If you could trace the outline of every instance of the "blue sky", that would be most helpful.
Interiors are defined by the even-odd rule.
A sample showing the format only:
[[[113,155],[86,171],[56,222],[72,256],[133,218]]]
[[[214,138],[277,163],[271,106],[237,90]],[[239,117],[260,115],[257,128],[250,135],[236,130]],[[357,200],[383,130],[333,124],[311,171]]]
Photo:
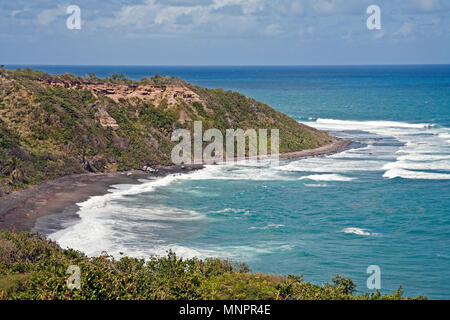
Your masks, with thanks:
[[[107,1],[83,0],[58,1],[54,0],[0,0],[0,64],[61,64],[146,65],[295,65],[450,63],[450,0],[177,0],[111,0]],[[77,5],[81,8],[82,30],[70,30],[66,28],[66,10],[69,5]],[[367,7],[373,3],[381,8],[382,30],[367,30]]]

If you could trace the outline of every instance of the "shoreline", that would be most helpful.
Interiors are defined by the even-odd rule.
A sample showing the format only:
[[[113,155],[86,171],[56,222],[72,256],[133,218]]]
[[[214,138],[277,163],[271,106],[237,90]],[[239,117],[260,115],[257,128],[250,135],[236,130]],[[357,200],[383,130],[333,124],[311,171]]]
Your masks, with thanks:
[[[300,151],[285,153],[280,154],[280,159],[290,159],[297,158],[312,157],[325,155],[329,155],[343,151],[347,149],[354,141],[351,141],[333,137],[333,139],[331,143],[321,147],[314,149],[309,149]]]
[[[43,217],[61,213],[72,206],[76,213],[77,208],[76,204],[87,200],[91,197],[107,194],[111,185],[120,184],[140,184],[140,179],[145,179],[163,177],[175,173],[182,173],[200,169],[203,166],[186,166],[184,169],[178,166],[162,167],[155,167],[159,171],[154,173],[140,170],[133,170],[121,172],[103,173],[85,173],[65,176],[36,185],[28,189],[17,191],[0,198],[0,229],[12,229],[18,231],[32,231],[38,219]]]
[[[27,189],[14,192],[0,198],[0,229],[12,229],[18,231],[32,231],[39,218],[63,213],[68,210],[77,212],[77,203],[85,201],[92,197],[107,194],[111,185],[120,184],[140,184],[139,179],[158,178],[177,173],[185,173],[201,169],[204,165],[194,165],[178,166],[174,165],[166,167],[160,166],[155,168],[159,170],[155,173],[138,170],[132,170],[124,172],[102,173],[85,173],[66,176],[39,184]],[[348,148],[352,142],[347,140],[335,138],[330,144],[318,148],[280,154],[280,159],[288,159],[321,156],[340,152]]]

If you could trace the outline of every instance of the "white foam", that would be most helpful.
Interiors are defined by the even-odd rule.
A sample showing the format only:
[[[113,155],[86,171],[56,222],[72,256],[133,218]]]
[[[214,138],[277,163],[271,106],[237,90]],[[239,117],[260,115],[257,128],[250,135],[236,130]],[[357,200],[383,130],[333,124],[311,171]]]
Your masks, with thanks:
[[[258,162],[250,162],[228,163],[220,165],[215,165],[205,166],[205,169],[197,171],[198,172],[192,174],[188,179],[197,180],[241,180],[264,181],[283,181],[294,180],[294,178],[285,175],[274,167],[265,162]]]
[[[144,240],[150,242],[142,247],[147,247],[147,254],[159,249],[157,231],[166,228],[168,223],[176,223],[197,222],[205,220],[206,216],[195,211],[181,209],[153,204],[148,207],[134,207],[126,201],[128,196],[151,192],[157,188],[167,186],[181,179],[185,179],[190,174],[182,175],[175,174],[158,179],[148,181],[138,185],[112,185],[107,195],[90,197],[87,201],[78,204],[79,208],[78,214],[80,218],[79,222],[66,229],[61,230],[49,235],[50,238],[56,241],[63,247],[68,247],[82,251],[90,256],[96,256],[105,251],[114,256],[123,251],[132,256],[138,255],[140,248],[135,248],[129,243],[138,243]]]
[[[325,184],[304,184],[304,186],[309,187],[326,187],[329,185]]]
[[[440,133],[438,134],[440,138],[444,139],[448,142],[446,143],[450,143],[450,133],[444,132],[445,133]]]
[[[423,154],[419,153],[415,154],[411,153],[404,156],[400,156],[396,159],[399,161],[407,160],[414,161],[435,161],[450,160],[450,155],[438,154]]]
[[[317,175],[310,175],[299,178],[299,180],[304,180],[306,179],[318,181],[350,181],[355,180],[354,178],[350,177],[343,176],[338,174],[319,174]]]
[[[377,233],[373,233],[366,229],[354,227],[349,227],[342,230],[340,231],[347,234],[353,234],[363,236],[373,236],[380,235]]]
[[[391,179],[401,177],[399,178],[413,179],[417,179],[438,180],[446,180],[450,179],[450,174],[442,173],[428,172],[416,171],[412,171],[403,169],[395,168],[396,169],[391,169],[386,171],[383,175],[383,177]]]
[[[170,250],[176,254],[179,257],[187,259],[192,258],[200,258],[200,259],[209,257],[226,258],[228,257],[228,255],[217,251],[211,250],[207,250],[191,248],[174,244],[172,245],[166,245],[153,248],[155,249],[135,253],[135,256],[143,258],[147,258],[150,256],[166,256],[168,251]]]
[[[262,227],[250,227],[247,229],[254,230],[261,230],[274,229],[278,229],[286,226],[282,224],[274,224],[272,223]]]
[[[283,179],[283,173],[272,170],[264,162],[252,163],[247,162],[234,164],[207,166],[201,170],[185,174],[173,174],[162,178],[144,181],[138,185],[114,185],[110,187],[109,193],[105,195],[92,197],[86,201],[78,204],[80,221],[72,226],[49,235],[50,238],[56,241],[63,247],[70,247],[84,252],[90,256],[96,256],[105,251],[114,256],[118,256],[121,251],[131,256],[142,256],[164,252],[169,248],[178,248],[180,255],[188,257],[200,254],[196,251],[189,251],[189,248],[177,247],[176,243],[168,244],[161,240],[160,230],[167,228],[167,223],[173,222],[178,223],[193,222],[207,220],[206,215],[190,210],[183,210],[172,207],[153,205],[146,207],[135,207],[126,201],[130,196],[154,192],[158,188],[166,187],[184,180],[210,180],[214,179],[243,180],[266,180]],[[244,215],[249,215],[248,211],[240,211],[236,209],[229,209]],[[211,251],[204,254],[211,255]]]
[[[339,172],[341,173],[357,171],[380,171],[387,162],[379,160],[353,160],[345,159],[343,154],[335,157],[311,158],[294,161],[284,166],[276,168],[279,170],[284,171],[309,172],[319,173],[322,172]]]
[[[346,120],[326,119],[322,119],[320,118],[316,120],[317,124],[326,126],[329,130],[331,128],[337,130],[355,130],[355,128],[364,129],[368,129],[372,128],[376,130],[382,128],[386,128],[390,129],[397,128],[409,128],[420,129],[434,127],[434,125],[426,123],[412,124],[403,122],[391,121],[358,121]]]
[[[226,208],[221,210],[215,211],[212,213],[227,213],[243,215],[250,215],[250,211],[248,210],[236,208]]]
[[[246,262],[253,260],[256,257],[262,254],[270,254],[279,251],[291,251],[297,246],[292,244],[283,242],[273,241],[265,241],[261,242],[258,242],[251,245],[226,245],[218,247],[212,249],[216,252],[222,252],[224,256],[238,261],[245,259]]]
[[[343,163],[335,162],[330,165],[326,164],[327,172],[342,172],[372,170],[384,170],[383,177],[388,178],[419,179],[448,179],[450,172],[450,147],[449,143],[450,129],[427,123],[412,124],[403,122],[387,121],[354,121],[327,119],[318,119],[314,122],[308,122],[304,123],[319,129],[329,131],[362,131],[371,133],[381,137],[392,137],[405,144],[404,146],[397,147],[377,145],[376,141],[367,147],[354,150],[350,150],[330,157],[334,159],[341,159],[344,155],[352,158],[365,157],[369,154],[376,160],[364,161],[351,160]],[[315,172],[325,171],[325,162],[321,167],[317,160],[316,163],[303,164],[303,168]],[[440,173],[424,171],[441,171]]]
[[[399,168],[408,170],[447,170],[450,166],[450,160],[429,161],[425,161],[397,160],[399,161],[389,163],[383,166],[383,169],[388,170]]]
[[[149,208],[134,208],[130,206],[120,205],[113,201],[102,207],[97,205],[100,203],[91,201],[92,207],[84,202],[78,213],[81,219],[77,224],[49,235],[50,238],[56,241],[63,247],[67,247],[79,250],[90,256],[96,256],[105,251],[115,256],[122,251],[132,256],[139,256],[139,252],[144,249],[148,255],[157,251],[160,246],[160,236],[168,232],[172,232],[173,223],[197,223],[206,219],[204,215],[194,211],[177,209],[172,207],[156,206]]]

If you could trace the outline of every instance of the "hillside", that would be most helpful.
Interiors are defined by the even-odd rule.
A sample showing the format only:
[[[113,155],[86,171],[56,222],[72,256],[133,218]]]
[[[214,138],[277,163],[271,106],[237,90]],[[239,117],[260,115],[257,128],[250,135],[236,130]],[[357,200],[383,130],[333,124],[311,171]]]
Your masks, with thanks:
[[[118,299],[183,300],[189,299],[208,300],[214,299],[251,300],[324,300],[337,299],[341,300],[358,299],[405,299],[401,288],[391,295],[383,295],[379,293],[356,295],[356,286],[351,279],[335,276],[331,282],[320,286],[308,283],[300,276],[280,276],[250,273],[249,268],[244,264],[235,264],[230,261],[210,258],[205,260],[194,259],[182,260],[170,251],[166,257],[151,257],[147,260],[124,257],[118,261],[106,255],[90,258],[80,252],[70,249],[62,249],[54,242],[30,233],[16,233],[0,230],[0,299],[87,299],[114,300]],[[69,276],[66,272],[70,265],[77,265],[80,269],[81,289],[70,290],[65,282]]]
[[[227,128],[280,129],[280,152],[290,152],[320,147],[332,141],[331,137],[324,133],[303,125],[263,103],[257,101],[236,92],[206,89],[188,83],[180,79],[156,75],[152,78],[145,78],[140,81],[133,81],[120,75],[114,75],[106,79],[99,79],[93,74],[83,78],[69,74],[54,76],[29,69],[10,71],[0,68],[0,195],[69,174],[88,172],[109,172],[141,168],[146,165],[169,165],[171,149],[175,143],[170,141],[171,134],[176,127],[192,129],[194,120],[203,121],[203,130],[217,128],[224,132]]]

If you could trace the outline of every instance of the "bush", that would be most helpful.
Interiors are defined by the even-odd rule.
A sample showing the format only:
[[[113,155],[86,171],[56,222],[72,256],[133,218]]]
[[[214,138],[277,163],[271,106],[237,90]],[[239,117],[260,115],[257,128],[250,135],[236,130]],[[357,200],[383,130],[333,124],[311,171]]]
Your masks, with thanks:
[[[197,300],[214,299],[250,300],[269,299],[292,300],[307,299],[404,299],[401,288],[391,296],[376,294],[356,296],[355,285],[352,280],[337,276],[333,279],[333,283],[320,286],[308,283],[300,276],[278,276],[266,274],[251,274],[246,264],[235,264],[231,261],[212,258],[208,259],[182,259],[170,251],[163,257],[150,257],[146,260],[128,257],[124,257],[119,260],[105,254],[99,257],[87,257],[83,253],[70,249],[62,249],[54,242],[34,233],[18,233],[2,230],[0,234],[0,299],[84,299],[89,300],[144,299]],[[70,290],[65,283],[69,276],[66,272],[69,265],[77,265],[81,270],[81,289]]]

